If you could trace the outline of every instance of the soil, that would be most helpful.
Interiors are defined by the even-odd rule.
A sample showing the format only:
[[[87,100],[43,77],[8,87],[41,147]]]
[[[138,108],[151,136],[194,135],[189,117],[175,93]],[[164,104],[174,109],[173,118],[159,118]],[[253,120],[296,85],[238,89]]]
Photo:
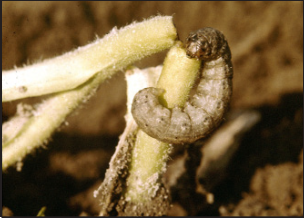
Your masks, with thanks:
[[[158,14],[173,15],[180,39],[184,41],[189,32],[207,26],[217,28],[225,34],[231,48],[234,71],[233,98],[231,104],[231,111],[242,109],[254,109],[260,112],[262,116],[261,121],[242,138],[239,148],[228,166],[225,179],[213,188],[214,202],[203,208],[201,199],[195,195],[188,196],[192,205],[185,205],[182,197],[172,196],[174,204],[169,216],[198,215],[243,215],[260,216],[264,215],[303,216],[303,2],[111,2],[8,2],[2,2],[2,69],[5,70],[58,55],[84,45],[94,40],[96,35],[101,37],[107,33],[115,26],[122,27],[134,21],[139,21]],[[126,86],[123,73],[119,73],[102,85],[96,95],[67,119],[69,126],[62,126],[45,148],[39,149],[24,160],[21,173],[14,166],[2,173],[2,201],[4,215],[35,216],[42,207],[46,206],[46,215],[60,216],[97,215],[99,210],[98,202],[93,198],[93,192],[101,183],[118,140],[125,126],[124,115],[126,111]],[[4,122],[16,112],[16,105],[21,102],[31,104],[41,101],[41,97],[2,103],[2,118]],[[161,64],[165,56],[166,51],[136,63],[137,67],[144,68]],[[172,154],[172,159],[178,158]]]

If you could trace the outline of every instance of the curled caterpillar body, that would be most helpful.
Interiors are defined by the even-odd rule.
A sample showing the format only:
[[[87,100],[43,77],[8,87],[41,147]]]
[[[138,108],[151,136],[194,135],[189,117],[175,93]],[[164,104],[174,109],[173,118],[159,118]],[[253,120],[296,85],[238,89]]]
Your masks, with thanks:
[[[202,61],[200,81],[193,96],[188,100],[183,108],[176,107],[169,109],[160,104],[158,97],[165,91],[162,89],[150,87],[138,92],[134,97],[132,107],[132,113],[135,120],[139,127],[150,136],[164,142],[175,144],[191,143],[201,138],[206,136],[219,125],[228,107],[232,93],[232,79],[233,73],[230,50],[227,41],[222,33],[212,28],[205,28],[192,33],[187,37],[186,52],[189,57],[198,59]]]

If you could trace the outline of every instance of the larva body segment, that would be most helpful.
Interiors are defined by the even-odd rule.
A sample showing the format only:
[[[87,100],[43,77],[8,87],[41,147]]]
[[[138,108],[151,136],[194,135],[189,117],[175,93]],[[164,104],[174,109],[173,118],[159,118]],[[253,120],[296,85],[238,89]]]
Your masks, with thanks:
[[[232,93],[232,82],[233,70],[231,60],[231,53],[227,41],[222,33],[212,28],[205,28],[189,34],[186,45],[187,51],[187,55],[192,58],[196,58],[202,61],[200,80],[195,93],[186,103],[183,109],[178,107],[169,109],[160,104],[158,98],[165,90],[149,87],[138,92],[133,99],[132,112],[134,118],[140,128],[149,135],[161,141],[174,144],[191,143],[201,138],[206,136],[219,125],[228,107]]]
[[[231,62],[227,63],[227,61],[221,57],[213,61],[206,61],[202,69],[202,73],[200,82],[196,90],[196,94],[190,98],[189,103],[195,106],[195,108],[201,108],[205,111],[213,118],[214,126],[218,126],[224,115],[224,114],[228,108],[230,100],[232,93],[232,69]]]
[[[189,128],[191,121],[185,112],[184,114],[181,109],[177,107],[171,110],[163,106],[159,103],[158,98],[164,91],[163,89],[150,87],[139,91],[135,96],[133,101],[132,108],[132,113],[135,120],[140,128],[150,136],[159,136],[163,139],[165,134],[174,135],[180,135],[178,134],[188,135],[192,129]],[[170,119],[173,117],[178,117],[178,119]],[[154,137],[162,141],[159,137]]]

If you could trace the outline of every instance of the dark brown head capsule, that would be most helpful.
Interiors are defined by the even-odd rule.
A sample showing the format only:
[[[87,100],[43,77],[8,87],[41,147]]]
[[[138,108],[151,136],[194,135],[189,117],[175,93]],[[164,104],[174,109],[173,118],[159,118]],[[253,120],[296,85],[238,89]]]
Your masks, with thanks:
[[[186,40],[186,52],[187,56],[191,58],[195,58],[199,60],[208,61],[216,59],[220,57],[221,57],[227,60],[232,58],[231,57],[231,53],[227,42],[224,35],[219,31],[215,29],[210,27],[206,27],[190,33]]]

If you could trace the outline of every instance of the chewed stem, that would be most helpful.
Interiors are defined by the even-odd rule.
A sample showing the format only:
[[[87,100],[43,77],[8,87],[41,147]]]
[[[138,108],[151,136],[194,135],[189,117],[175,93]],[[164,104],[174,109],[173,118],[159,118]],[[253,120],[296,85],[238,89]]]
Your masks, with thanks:
[[[187,58],[185,51],[181,42],[177,41],[174,47],[172,47],[167,56],[164,62],[164,67],[156,87],[166,90],[162,98],[160,98],[161,103],[162,103],[169,108],[172,108],[176,106],[183,107],[188,98],[190,91],[193,86],[198,75],[201,62],[197,60]]]
[[[127,181],[127,190],[125,194],[126,199],[135,202],[142,202],[151,200],[155,195],[161,183],[161,175],[166,169],[166,164],[171,148],[172,148],[170,144],[159,141],[149,136],[139,129],[136,140],[133,152],[129,171],[130,175]],[[177,42],[169,51],[165,60],[162,72],[156,87],[166,90],[163,96],[163,102],[169,107],[173,107],[174,105],[178,105],[182,106],[186,101],[193,84],[194,84],[200,66],[200,62],[196,60],[187,58],[185,49],[182,46],[181,42]]]

